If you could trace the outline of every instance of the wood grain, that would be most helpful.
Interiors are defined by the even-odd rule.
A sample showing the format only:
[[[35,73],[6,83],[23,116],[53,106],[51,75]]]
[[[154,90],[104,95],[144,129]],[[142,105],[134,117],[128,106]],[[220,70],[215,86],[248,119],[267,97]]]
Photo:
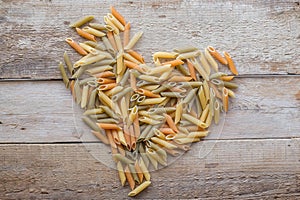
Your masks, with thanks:
[[[2,49],[0,53],[0,78],[16,79],[20,78],[39,79],[60,79],[57,63],[62,59],[63,51],[74,52],[64,43],[65,38],[71,36],[78,40],[82,41],[73,30],[68,28],[68,24],[82,16],[89,14],[94,14],[98,20],[102,22],[102,16],[109,12],[109,5],[114,5],[132,24],[132,33],[142,29],[145,35],[137,46],[137,50],[142,53],[149,62],[152,54],[157,51],[170,50],[184,44],[192,44],[200,48],[212,45],[221,51],[228,50],[235,59],[240,74],[300,74],[300,63],[299,59],[300,45],[299,31],[300,27],[300,7],[298,3],[290,0],[286,1],[280,0],[263,2],[259,3],[252,1],[247,2],[243,0],[233,1],[201,1],[193,0],[189,1],[175,0],[170,1],[156,0],[150,1],[122,0],[104,1],[88,0],[84,2],[67,0],[63,1],[53,0],[44,0],[40,1],[28,0],[24,1],[16,0],[12,1],[2,0],[0,10],[0,43]],[[72,59],[79,59],[78,55],[72,53]]]
[[[300,197],[300,139],[279,139],[275,140],[252,140],[230,141],[207,141],[196,144],[190,151],[168,167],[152,173],[152,184],[148,189],[138,196],[138,199],[186,198],[217,199],[231,198],[236,199],[271,199],[269,198],[294,199]],[[129,188],[120,186],[116,171],[103,164],[106,160],[111,161],[110,155],[103,156],[101,162],[87,151],[88,147],[78,144],[44,145],[5,145],[0,145],[1,152],[0,181],[0,199],[7,199],[99,199],[126,199]],[[213,150],[203,157],[198,153],[214,144]],[[97,144],[86,144],[94,147],[99,149]]]
[[[69,91],[65,89],[63,83],[59,81],[20,81],[18,82],[0,82],[1,91],[6,95],[0,95],[1,108],[0,127],[0,143],[29,142],[73,142],[81,141],[79,137],[83,135],[82,140],[89,141],[96,141],[98,140],[89,134],[89,130],[81,121],[82,112],[75,103],[74,106]],[[300,137],[300,107],[300,103],[296,96],[300,87],[300,77],[282,77],[280,78],[249,78],[235,79],[240,86],[237,92],[237,98],[232,101],[230,105],[230,111],[226,116],[223,131],[221,126],[214,128],[208,139],[267,138]]]

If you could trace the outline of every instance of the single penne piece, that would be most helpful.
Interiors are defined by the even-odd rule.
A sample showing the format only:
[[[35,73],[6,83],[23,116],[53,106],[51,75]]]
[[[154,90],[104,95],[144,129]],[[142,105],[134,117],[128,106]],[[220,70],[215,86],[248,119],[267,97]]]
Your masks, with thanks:
[[[229,76],[225,75],[227,76],[222,76],[219,78],[223,81],[229,81],[233,80],[234,76]]]
[[[153,57],[154,62],[156,60],[159,58],[168,59],[172,59],[177,58],[175,57],[179,54],[175,52],[157,52],[152,55]]]
[[[128,43],[124,48],[126,50],[132,49],[136,44],[143,34],[143,31],[140,31],[138,32],[132,37]]]
[[[222,90],[222,99],[223,105],[223,109],[226,113],[228,110],[228,92],[227,88],[224,87]]]
[[[123,30],[125,29],[123,24],[119,21],[117,21],[119,20],[115,18],[114,15],[113,15],[110,13],[108,13],[107,16],[110,21],[121,31],[125,31]]]
[[[112,30],[111,32],[107,32],[107,37],[111,45],[116,52],[118,50],[115,40]]]
[[[88,54],[83,48],[79,46],[79,44],[75,42],[72,38],[66,38],[66,39],[65,41],[75,50],[80,54],[84,56]]]
[[[156,114],[169,113],[173,112],[177,109],[174,107],[155,107],[150,109],[149,108],[149,112],[153,114]]]
[[[194,132],[190,132],[186,137],[191,138],[202,138],[207,136],[208,135],[208,131],[198,131]]]
[[[192,63],[188,60],[187,61],[187,66],[191,76],[194,80],[195,82],[196,80],[196,76],[195,69]]]
[[[157,137],[153,137],[151,138],[150,139],[150,140],[157,144],[162,146],[163,147],[171,149],[174,149],[178,147],[168,142]]]
[[[199,63],[196,59],[190,59],[189,62],[190,60],[195,68],[203,78],[204,80],[209,81],[209,77],[207,73]]]
[[[232,98],[235,98],[235,93],[231,90],[227,88],[228,92],[228,96]]]
[[[144,182],[140,185],[137,187],[132,191],[128,193],[128,196],[133,197],[135,196],[147,188],[151,183],[150,181],[146,181]]]
[[[103,134],[98,131],[91,130],[91,131],[99,140],[105,144],[110,144],[106,135]]]
[[[160,79],[159,78],[155,76],[145,75],[140,75],[138,78],[142,80],[143,80],[153,83],[159,83],[160,81]]]
[[[95,90],[92,90],[91,95],[90,93],[89,101],[87,105],[87,109],[91,109],[95,107],[95,103],[97,95],[97,91],[98,93],[97,89],[93,89]]]
[[[227,74],[222,72],[217,72],[213,74],[211,74],[209,78],[211,79],[209,80],[216,79],[220,78],[222,81],[222,78],[223,76],[227,76]]]
[[[59,66],[59,69],[64,83],[66,88],[69,88],[69,82],[70,84],[69,79],[67,75],[64,67],[62,62],[60,62],[58,66]]]
[[[174,141],[179,144],[187,144],[197,142],[201,141],[200,140],[200,138],[191,138],[187,137],[189,138],[183,138],[175,139]]]
[[[134,165],[133,164],[129,164],[128,166],[134,180],[137,184],[140,184],[140,181],[138,176]]]
[[[183,98],[187,95],[185,93],[179,92],[161,92],[161,94],[160,92],[161,96],[165,97],[178,98]]]
[[[166,149],[166,152],[174,157],[177,157],[181,155],[180,151],[179,151],[172,149]]]
[[[106,25],[97,23],[89,23],[88,25],[93,28],[99,30],[107,30],[106,27]]]
[[[105,33],[95,29],[88,26],[87,26],[82,29],[82,30],[88,33],[97,37],[102,37],[106,35]]]
[[[98,126],[103,129],[108,130],[121,130],[121,126],[120,128],[117,124],[107,123],[97,123]]]
[[[115,50],[111,44],[107,37],[103,37],[101,38],[103,42],[103,43],[105,46],[107,51],[112,54],[115,54]]]
[[[147,124],[152,125],[156,125],[162,123],[160,121],[152,119],[148,117],[143,116],[139,118],[139,122],[140,121]]]
[[[198,49],[198,48],[191,46],[187,46],[189,45],[185,46],[173,49],[174,52],[180,53],[184,53],[188,52],[197,51]]]
[[[137,176],[138,176],[140,184],[142,182],[144,177],[143,172],[139,164],[138,160],[136,160],[135,163],[134,168],[135,166],[135,171],[137,172]]]
[[[122,130],[118,130],[118,135],[120,143],[125,146],[127,145],[124,135],[124,132]]]
[[[105,111],[101,108],[93,108],[95,109],[90,109],[85,111],[83,114],[84,115],[92,115],[101,114]]]
[[[144,63],[145,62],[143,56],[135,51],[131,49],[126,51],[128,52],[127,53],[137,60],[141,63]]]
[[[219,52],[215,50],[216,49],[211,46],[208,46],[207,49],[212,56],[221,63],[221,64],[226,65],[228,64],[227,60],[223,57],[222,56]]]
[[[147,96],[148,97],[157,98],[161,97],[159,94],[155,94],[148,90],[140,88],[139,88],[134,91],[141,95]]]
[[[111,99],[101,91],[99,89],[98,91],[98,96],[100,101],[111,108],[112,110],[113,108],[113,103]]]
[[[103,18],[105,23],[111,27],[112,27],[112,31],[117,34],[119,34],[120,31],[119,30],[117,26],[110,20],[108,16],[104,16]]]
[[[171,77],[171,79],[170,77],[168,81],[173,82],[188,82],[192,80],[192,77],[184,76],[175,76],[177,75]]]
[[[79,35],[84,38],[92,41],[96,42],[96,40],[95,36],[86,32],[79,28],[75,28],[78,34]]]
[[[116,87],[104,93],[106,94],[106,95],[110,97],[118,93],[123,90],[123,87],[121,86],[116,86]]]
[[[120,36],[120,35],[113,33],[115,34],[113,34],[115,41],[118,51],[122,51],[123,49],[122,42]]]
[[[141,67],[137,64],[133,62],[126,60],[124,60],[124,62],[125,66],[131,69],[135,69],[140,72],[143,72],[142,68],[139,68]]]
[[[101,72],[96,74],[91,75],[97,78],[103,78],[114,77],[115,75],[113,72],[109,71],[103,71],[105,72]]]
[[[65,51],[63,56],[64,60],[65,63],[68,69],[70,74],[73,75],[74,71],[73,65],[71,61],[69,56],[68,55],[66,51]]]
[[[181,119],[181,118],[183,111],[183,102],[179,102],[176,107],[175,116],[174,122],[176,126],[177,123],[178,125],[178,123]]]
[[[90,75],[99,73],[111,70],[113,69],[113,67],[109,65],[105,65],[96,67],[86,70],[86,72],[90,74]]]
[[[123,45],[124,47],[128,45],[130,38],[130,27],[131,29],[130,24],[129,22],[125,25],[124,29],[123,40]]]
[[[127,165],[124,170],[126,178],[129,184],[131,189],[133,190],[135,186],[135,182],[129,169]]]
[[[231,55],[227,52],[225,50],[224,55],[226,60],[228,64],[228,66],[230,70],[234,75],[238,75],[238,72],[232,59]]]
[[[114,154],[113,157],[114,159],[120,162],[122,162],[122,163],[127,165],[135,163],[134,162],[134,161],[129,159],[129,158],[126,157],[120,154]]]
[[[174,69],[170,67],[172,66],[170,64],[168,65],[164,65],[155,67],[150,69],[148,73],[146,74],[150,75],[157,74],[161,74],[168,71],[172,71]]]
[[[111,118],[105,118],[103,119],[98,119],[97,122],[100,123],[111,123],[115,124],[119,122],[115,119]]]
[[[141,157],[138,162],[141,169],[145,178],[145,180],[150,181],[151,177],[150,178],[150,173],[148,172],[147,165],[145,163],[143,158]]]
[[[158,168],[158,162],[153,156],[150,152],[152,150],[148,150],[150,149],[146,147],[146,151],[145,152],[147,157],[154,168],[156,171]]]
[[[196,91],[197,93],[198,88],[195,88],[189,91],[189,92],[183,100],[183,104],[187,104],[192,101],[195,96],[196,96]]]
[[[156,129],[154,131],[154,135],[163,140],[167,139],[166,138],[166,137],[160,130]],[[172,131],[173,131],[173,130],[172,129]]]
[[[117,66],[116,64],[117,70],[117,74],[120,75],[120,74],[123,75],[125,71],[125,67],[123,61],[123,52],[119,52],[117,55],[117,60],[116,58],[117,62]]]
[[[199,50],[195,50],[197,51],[183,53],[179,54],[176,58],[176,59],[185,60],[189,59],[190,58],[194,58],[200,55],[201,52]]]
[[[81,108],[85,108],[87,105],[88,99],[88,95],[89,85],[84,85],[82,91],[81,106]]]
[[[206,98],[207,102],[210,98],[210,91],[209,86],[207,81],[205,81],[207,80],[203,81],[203,86],[204,94]]]
[[[200,121],[205,122],[209,112],[209,108],[210,108],[209,104],[207,104],[202,113],[200,117]]]
[[[230,89],[234,89],[238,88],[238,85],[232,82],[223,81],[225,82],[223,82],[224,86],[225,87]]]
[[[206,123],[208,127],[210,126],[213,119],[213,111],[215,110],[210,111],[212,110],[210,110],[206,119],[205,123]]]
[[[197,82],[181,82],[177,84],[177,87],[182,88],[198,88],[203,85],[203,83],[199,81],[195,81]]]
[[[85,117],[82,117],[82,119],[85,123],[86,124],[93,130],[99,132],[101,131],[95,122],[88,117],[87,116],[83,116]]]
[[[137,64],[141,64],[141,62],[132,56],[128,53],[124,53],[123,55],[124,59],[125,59],[132,62]]]
[[[207,128],[207,125],[202,121],[188,114],[182,114],[182,117],[187,120],[198,126],[202,128]]]
[[[123,91],[122,91],[114,95],[113,95],[111,100],[114,102],[118,101],[120,98],[129,93],[133,91],[134,90],[130,87],[125,88]]]
[[[113,79],[105,78],[98,78],[97,81],[99,84],[105,84],[114,83],[117,82]],[[93,78],[95,77],[90,77]]]
[[[209,52],[207,48],[205,48],[204,53],[205,57],[210,65],[215,71],[216,72],[218,72],[218,64]]]
[[[220,119],[220,105],[218,101],[215,101],[214,106],[214,120],[215,124],[218,124]]]
[[[166,65],[170,64],[172,66],[170,67],[174,67],[184,64],[184,62],[183,61],[179,59],[176,59],[174,60],[162,63],[162,65]]]
[[[166,128],[163,127],[159,128],[159,130],[160,131],[165,135],[170,135],[168,134],[175,135],[176,134],[174,130],[170,128]]]
[[[75,100],[75,101],[78,105],[81,101],[82,96],[81,91],[81,87],[80,87],[78,79],[76,79],[74,86]]]
[[[179,131],[176,126],[171,116],[165,113],[163,115],[165,118],[167,123],[171,129],[173,129],[177,134]]]
[[[199,59],[201,64],[208,75],[211,73],[211,68],[207,60],[206,59],[205,55],[201,52],[200,51]]]
[[[102,55],[98,54],[100,55],[93,56],[89,58],[86,58],[88,59],[82,61],[78,63],[80,67],[81,66],[84,66],[100,61],[106,58],[106,56]]]
[[[132,123],[133,123],[136,118],[137,118],[138,114],[138,107],[135,105],[133,108],[133,110],[132,108],[129,114],[129,117],[128,117],[130,125]]]
[[[109,84],[104,84],[99,86],[98,89],[104,91],[105,90],[109,90],[116,87],[117,85],[117,83],[107,83]]]
[[[111,13],[121,24],[125,26],[126,22],[124,17],[112,6],[110,7]]]
[[[161,86],[158,84],[154,84],[156,85],[149,85],[141,86],[142,89],[150,90],[151,91],[156,89]],[[152,91],[152,93],[153,93],[153,92]]]
[[[190,73],[183,64],[179,64],[181,65],[177,65],[176,67],[180,73],[186,76],[190,76]]]
[[[96,78],[94,77],[89,77],[84,79],[83,79],[79,81],[79,84],[80,86],[88,84],[88,82],[92,81],[96,81]]]
[[[118,117],[120,116],[116,115],[115,111],[116,113],[115,109],[113,110],[107,106],[102,105],[98,107],[101,108],[102,108],[105,113],[112,118],[116,119],[120,118]]]
[[[84,43],[79,43],[79,44],[83,49],[89,53],[93,54],[91,55],[95,55],[99,54],[99,51],[96,49]]]
[[[162,97],[158,98],[150,98],[146,99],[139,103],[139,105],[152,105],[159,104],[165,100],[167,98],[165,97]]]
[[[121,183],[122,186],[124,186],[126,182],[126,178],[122,165],[120,161],[117,163],[117,168],[119,176]]]
[[[90,21],[94,19],[94,16],[92,15],[89,15],[85,16],[78,20],[70,24],[69,27],[76,28],[74,27],[79,27]]]

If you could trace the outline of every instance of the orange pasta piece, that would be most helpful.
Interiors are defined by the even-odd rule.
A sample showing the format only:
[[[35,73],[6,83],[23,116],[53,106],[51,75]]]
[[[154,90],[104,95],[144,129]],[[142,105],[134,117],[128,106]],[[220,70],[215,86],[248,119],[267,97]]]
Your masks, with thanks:
[[[108,32],[107,33],[107,37],[114,50],[117,51],[118,49],[114,38],[113,33],[114,32],[110,31]]]
[[[112,130],[106,130],[105,132],[107,137],[112,149],[112,152],[117,153],[116,148],[117,150],[117,146],[114,142],[113,137],[111,131]]]
[[[228,64],[227,60],[223,57],[222,56],[222,55],[211,46],[208,46],[207,48],[210,54],[217,60],[222,64],[226,65]]]
[[[162,65],[165,65],[169,64],[173,67],[183,64],[184,64],[184,61],[183,61],[179,59],[176,59],[174,60],[162,63]]]
[[[143,72],[142,68],[139,68],[141,67],[137,64],[133,62],[126,60],[124,60],[124,62],[125,66],[131,69],[135,69],[141,72]]]
[[[109,90],[115,88],[117,85],[117,83],[107,83],[109,84],[104,84],[99,86],[98,89],[101,90]]]
[[[139,89],[136,90],[137,93],[148,97],[158,98],[161,97],[159,94],[155,94],[148,90],[139,88]]]
[[[127,165],[124,170],[125,175],[131,189],[133,190],[135,186],[135,182],[129,169]]]
[[[160,131],[164,134],[167,135],[171,134],[174,135],[175,133],[173,129],[165,127],[166,128],[160,128],[159,131]]]
[[[123,45],[124,47],[127,46],[128,42],[129,44],[130,36],[130,27],[131,29],[129,21],[125,26],[123,38]]]
[[[123,128],[124,130],[124,135],[126,143],[127,144],[126,147],[130,152],[131,150],[131,140],[130,142],[131,139],[129,129],[127,125],[125,123]]]
[[[125,26],[126,22],[124,17],[112,6],[110,7],[111,13],[121,24]]]
[[[105,78],[114,76],[116,75],[112,72],[110,71],[107,71],[103,72],[96,74],[92,75],[97,78]]]
[[[229,53],[228,52],[224,52],[224,55],[228,63],[228,66],[230,70],[234,75],[238,75],[238,72],[232,59]]]
[[[84,56],[88,54],[82,47],[71,38],[67,38],[65,41],[75,50],[80,54]]]
[[[228,92],[227,88],[224,87],[222,91],[222,98],[224,111],[227,112],[228,110]]]
[[[98,126],[103,129],[108,130],[120,130],[121,129],[117,124],[103,123],[97,123]]]
[[[196,80],[196,76],[195,69],[192,63],[188,60],[187,61],[187,66],[191,76],[194,80]]]
[[[171,129],[173,129],[177,134],[179,131],[176,126],[171,116],[165,113],[163,114],[165,118],[167,123]]]
[[[230,81],[235,77],[233,76],[221,76],[220,79],[224,81]]]
[[[112,136],[113,136],[113,140],[115,144],[119,145],[122,143],[120,143],[118,134],[117,130],[113,129],[115,130],[111,130]]]
[[[135,169],[136,171],[140,182],[142,183],[143,179],[143,172],[139,165],[138,160],[136,160],[135,165]]]
[[[133,50],[127,50],[127,54],[128,53],[137,60],[142,63],[145,63],[144,59],[142,55]]]
[[[117,82],[113,79],[103,78],[98,78],[97,81],[99,84],[104,84],[113,83]]]
[[[73,80],[71,81],[70,82],[70,90],[74,100],[75,100],[76,96],[74,91],[74,87],[75,81]]]
[[[96,40],[95,36],[86,32],[79,28],[76,28],[77,33],[82,37],[89,40],[96,42]]]

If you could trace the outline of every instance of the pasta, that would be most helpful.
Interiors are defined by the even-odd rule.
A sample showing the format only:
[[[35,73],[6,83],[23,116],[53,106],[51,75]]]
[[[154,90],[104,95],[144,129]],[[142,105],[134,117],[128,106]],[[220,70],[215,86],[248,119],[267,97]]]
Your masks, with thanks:
[[[124,18],[112,5],[109,13],[103,17],[104,23],[91,23],[95,16],[87,16],[72,24],[83,41],[77,43],[69,37],[65,41],[80,54],[81,58],[75,59],[73,65],[66,51],[63,56],[68,73],[63,64],[59,61],[59,69],[65,86],[70,89],[75,102],[84,110],[82,120],[91,130],[93,137],[108,145],[120,179],[121,185],[124,186],[127,181],[132,191],[127,195],[135,196],[150,185],[150,175],[149,170],[167,166],[172,156],[176,157],[189,150],[191,143],[198,142],[209,134],[209,128],[214,124],[219,124],[223,113],[228,111],[230,97],[235,97],[234,89],[238,87],[234,80],[234,75],[238,75],[230,54],[224,51],[224,58],[211,46],[201,50],[193,46],[188,46],[176,48],[172,51],[159,51],[153,54],[153,64],[146,64],[143,56],[134,50],[144,32],[138,31],[130,38],[131,23],[126,23]],[[218,63],[228,66],[233,75],[228,74],[218,71]]]

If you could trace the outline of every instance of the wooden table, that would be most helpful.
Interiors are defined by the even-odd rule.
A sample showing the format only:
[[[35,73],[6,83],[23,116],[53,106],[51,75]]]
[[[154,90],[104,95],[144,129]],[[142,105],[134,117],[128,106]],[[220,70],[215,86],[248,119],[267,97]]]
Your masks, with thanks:
[[[221,134],[213,133],[201,143],[194,144],[191,150],[168,167],[152,173],[152,186],[136,198],[192,198],[215,199],[233,198],[248,199],[293,199],[300,198],[300,47],[300,8],[298,0],[280,0],[256,2],[234,0],[226,1],[190,0],[117,1],[25,0],[1,0],[0,5],[0,114],[0,199],[122,199],[127,197],[129,187],[121,187],[116,172],[97,160],[87,149],[98,142],[92,136],[82,143],[74,124],[74,111],[70,94],[64,87],[57,66],[65,50],[72,52],[63,39],[76,34],[67,27],[69,23],[84,15],[93,14],[99,19],[109,11],[109,6],[114,5],[132,24],[132,31],[144,30],[144,36],[136,48],[150,61],[152,51],[170,50],[183,44],[193,44],[201,48],[211,45],[222,50],[227,50],[234,56],[240,74],[235,81],[241,86],[237,91],[237,98],[230,102],[230,108]],[[72,58],[78,56],[73,52]]]

